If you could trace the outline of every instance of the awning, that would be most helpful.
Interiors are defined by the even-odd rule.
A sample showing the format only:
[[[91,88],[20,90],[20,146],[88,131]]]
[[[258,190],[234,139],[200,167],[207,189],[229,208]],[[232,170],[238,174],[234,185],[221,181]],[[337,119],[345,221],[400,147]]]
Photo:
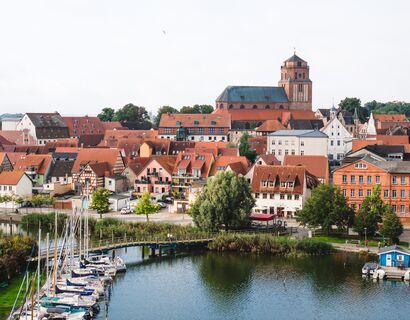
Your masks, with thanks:
[[[268,221],[273,220],[274,216],[273,214],[260,214],[254,213],[250,215],[250,219],[252,220],[261,221]]]

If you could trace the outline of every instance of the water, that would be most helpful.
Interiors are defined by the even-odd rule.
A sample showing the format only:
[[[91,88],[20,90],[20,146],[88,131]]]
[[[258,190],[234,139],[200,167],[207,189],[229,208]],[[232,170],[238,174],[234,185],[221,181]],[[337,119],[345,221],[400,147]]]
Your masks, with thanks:
[[[129,263],[127,273],[116,277],[113,285],[107,310],[102,306],[98,319],[256,319],[385,319],[408,319],[410,308],[405,305],[409,300],[410,288],[407,283],[391,281],[374,282],[369,279],[362,279],[360,272],[366,258],[358,255],[342,253],[330,256],[299,258],[286,258],[267,256],[207,253],[169,259],[142,261],[139,248],[132,248],[126,253],[122,250],[116,251]]]

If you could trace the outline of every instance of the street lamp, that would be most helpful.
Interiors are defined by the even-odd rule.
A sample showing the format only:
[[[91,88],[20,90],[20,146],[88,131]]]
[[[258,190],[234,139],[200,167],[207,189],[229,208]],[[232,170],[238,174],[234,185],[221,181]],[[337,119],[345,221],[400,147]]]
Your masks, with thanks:
[[[365,245],[367,248],[367,227],[364,228],[365,236]]]

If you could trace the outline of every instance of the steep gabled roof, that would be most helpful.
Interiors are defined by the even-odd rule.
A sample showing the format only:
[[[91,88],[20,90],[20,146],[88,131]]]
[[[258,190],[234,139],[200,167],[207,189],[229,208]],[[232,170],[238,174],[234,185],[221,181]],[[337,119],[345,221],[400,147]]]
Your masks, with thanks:
[[[273,119],[275,120],[267,120],[264,122],[258,127],[254,130],[261,132],[272,132],[286,129],[286,128],[279,120]]]
[[[205,127],[226,128],[230,128],[231,122],[231,118],[229,114],[173,114],[162,114],[160,122],[159,127],[173,128],[186,127]]]
[[[283,166],[289,165],[298,166],[302,166],[306,168],[309,172],[318,178],[323,179],[326,183],[329,179],[329,169],[328,158],[325,156],[315,155],[309,156],[311,155],[298,156],[300,155],[285,155],[283,162]]]
[[[120,150],[116,148],[74,148],[57,148],[56,152],[65,152],[63,151],[70,152],[78,152],[78,154],[72,169],[72,173],[79,173],[82,165],[89,163],[107,162],[109,169],[110,173],[113,174],[114,167],[120,154]]]
[[[71,176],[71,174],[72,168],[74,164],[74,160],[63,161],[59,160],[57,161],[56,161],[52,164],[49,176],[52,177],[58,177]]]
[[[167,171],[171,175],[174,169],[177,157],[175,156],[166,155],[162,155],[160,156],[155,156],[151,157],[151,161],[144,167],[146,167],[153,161],[155,161],[159,163],[163,169]]]
[[[14,185],[18,184],[18,183],[25,174],[25,172],[16,170],[17,171],[4,171],[0,173],[0,185]]]
[[[98,176],[100,177],[103,176],[109,176],[111,172],[110,169],[109,164],[106,162],[96,162],[92,163],[89,163],[88,165],[93,172]]]
[[[134,174],[137,175],[144,169],[147,164],[147,163],[151,161],[151,158],[149,157],[138,157],[134,159],[129,161],[126,167],[133,171]]]
[[[246,174],[247,171],[249,166],[249,162],[246,157],[242,156],[220,156],[215,159],[215,161],[212,166],[210,173],[211,176],[216,174],[217,172],[222,170],[226,170],[226,169],[229,165],[233,171],[238,174]]]
[[[37,169],[37,173],[40,174],[45,174],[50,166],[52,162],[52,156],[49,154],[29,154],[27,155],[22,157],[18,159],[14,167],[15,170],[19,170],[24,171],[30,170],[31,167],[36,167]]]

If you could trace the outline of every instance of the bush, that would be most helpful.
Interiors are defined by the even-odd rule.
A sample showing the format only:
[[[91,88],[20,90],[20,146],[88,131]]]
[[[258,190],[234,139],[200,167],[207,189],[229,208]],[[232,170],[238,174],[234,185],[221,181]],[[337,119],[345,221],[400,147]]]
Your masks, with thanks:
[[[320,255],[332,253],[333,249],[332,245],[324,242],[308,239],[310,240],[294,240],[282,237],[277,237],[267,234],[258,234],[254,235],[246,234],[223,234],[216,237],[213,241],[209,243],[208,248],[215,251],[233,251],[246,252],[269,253],[277,255],[287,255],[293,253],[316,254]]]
[[[23,228],[38,228],[40,223],[43,230],[49,231],[54,229],[55,221],[55,214],[56,213],[52,212],[47,214],[37,213],[33,213],[23,216],[21,223]],[[57,224],[59,230],[63,230],[62,229],[66,223],[67,215],[62,213],[58,213]]]

